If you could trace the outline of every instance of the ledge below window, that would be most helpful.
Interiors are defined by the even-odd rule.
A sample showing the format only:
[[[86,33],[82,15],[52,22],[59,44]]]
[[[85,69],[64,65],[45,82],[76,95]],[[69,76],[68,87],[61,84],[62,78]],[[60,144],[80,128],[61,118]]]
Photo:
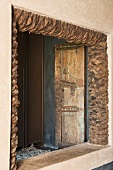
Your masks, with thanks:
[[[94,168],[98,167],[113,161],[113,148],[109,146],[105,146],[95,145],[87,143],[83,143],[83,144],[76,145],[66,148],[51,152],[38,156],[37,156],[20,161],[17,162],[18,168],[18,170],[90,170]]]

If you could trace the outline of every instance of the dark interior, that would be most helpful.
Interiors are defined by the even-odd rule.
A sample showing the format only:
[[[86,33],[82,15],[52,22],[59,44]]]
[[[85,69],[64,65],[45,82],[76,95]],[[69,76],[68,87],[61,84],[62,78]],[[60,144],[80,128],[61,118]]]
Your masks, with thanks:
[[[43,36],[41,35],[36,36],[35,34],[21,33],[19,33],[18,38],[19,46],[18,50],[19,58],[19,96],[20,104],[19,109],[18,134],[19,140],[18,147],[22,147],[23,148],[28,146],[32,144],[32,143],[36,143],[38,145],[42,145],[43,141]]]
[[[55,43],[56,44],[66,43],[66,41],[61,39],[58,39],[54,37],[45,36],[37,34],[32,34],[27,32],[21,33],[23,32],[19,32],[18,35],[18,56],[19,66],[18,70],[19,74],[18,80],[19,88],[19,99],[20,103],[19,108],[18,133],[18,149],[24,148],[31,145],[32,144],[34,144],[39,147],[44,145],[44,144],[48,146],[54,146],[55,142],[55,105],[54,82],[54,74],[55,70],[54,65],[55,61],[54,52]]]

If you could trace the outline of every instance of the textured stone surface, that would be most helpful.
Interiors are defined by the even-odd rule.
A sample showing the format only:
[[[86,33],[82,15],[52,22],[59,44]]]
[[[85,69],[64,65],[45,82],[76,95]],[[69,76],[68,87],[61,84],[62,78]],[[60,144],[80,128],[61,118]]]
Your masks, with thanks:
[[[14,11],[14,15],[16,22],[17,20],[19,30],[23,32],[26,31],[28,31],[36,34],[40,34],[54,36],[59,38],[63,38],[67,41],[71,43],[75,43],[77,44],[81,43],[86,45],[90,45],[90,46],[102,41],[102,42],[106,40],[106,35],[98,32],[83,28],[80,27],[72,24],[70,24],[57,20],[36,14],[15,8]]]
[[[106,50],[107,50],[107,46],[106,42],[101,42],[96,45],[88,48],[88,69],[89,93],[89,134],[90,142],[93,143],[97,144],[106,145],[108,142],[108,90],[108,58]]]
[[[16,150],[18,142],[17,130],[18,130],[17,126],[18,116],[18,108],[19,104],[18,95],[19,91],[18,93],[18,87],[17,83],[18,79],[18,70],[17,72],[18,67],[18,63],[17,56],[18,58],[17,50],[18,44],[16,38],[17,40],[17,32],[16,23],[14,20],[13,25],[13,30],[12,47],[12,108],[11,123],[12,123],[11,126],[11,168],[12,170],[16,170],[17,169],[16,162]]]

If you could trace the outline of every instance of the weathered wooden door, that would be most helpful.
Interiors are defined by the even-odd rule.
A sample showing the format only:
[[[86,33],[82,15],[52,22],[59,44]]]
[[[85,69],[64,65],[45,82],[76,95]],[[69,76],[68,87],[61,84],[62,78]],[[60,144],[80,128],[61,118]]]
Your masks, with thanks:
[[[59,143],[66,144],[64,143],[72,144],[76,144],[84,142],[84,128],[85,130],[84,123],[84,90],[85,92],[84,85],[84,46],[70,45],[56,45],[55,50],[55,90],[56,110],[56,144],[61,144]]]

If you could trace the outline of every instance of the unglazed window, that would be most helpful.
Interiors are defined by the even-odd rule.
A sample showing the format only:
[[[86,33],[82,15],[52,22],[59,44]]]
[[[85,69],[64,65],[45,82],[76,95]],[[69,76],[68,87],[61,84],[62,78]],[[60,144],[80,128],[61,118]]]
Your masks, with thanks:
[[[17,34],[18,30],[22,32],[28,31],[32,33],[39,34],[47,35],[65,39],[66,41],[70,43],[86,45],[88,48],[88,83],[89,99],[89,103],[88,107],[89,113],[88,117],[89,119],[89,142],[96,144],[104,145],[108,144],[108,68],[107,45],[107,35],[98,32],[83,28],[47,17],[38,15],[31,12],[26,11],[15,8],[14,9],[13,21],[12,36],[13,36],[12,41],[12,105],[11,128],[11,170],[17,169],[16,162],[16,150],[18,142],[17,130],[18,112],[18,107],[19,103],[18,98],[18,83],[17,85],[18,79],[18,55],[17,50],[18,46],[17,39]],[[67,69],[64,65],[62,72],[62,79],[70,81],[74,80],[73,79],[73,75],[69,74],[65,76],[65,73],[67,73]],[[62,121],[66,121],[68,127],[68,123],[71,118],[78,117],[72,113],[64,112],[63,119]],[[65,94],[69,94],[69,90],[64,87]],[[66,125],[63,129],[64,134],[67,129]],[[74,89],[70,92],[74,96]],[[80,78],[82,75],[80,73]],[[70,70],[70,67],[67,68]],[[65,135],[63,139],[64,141]],[[82,82],[77,82],[80,83]]]

